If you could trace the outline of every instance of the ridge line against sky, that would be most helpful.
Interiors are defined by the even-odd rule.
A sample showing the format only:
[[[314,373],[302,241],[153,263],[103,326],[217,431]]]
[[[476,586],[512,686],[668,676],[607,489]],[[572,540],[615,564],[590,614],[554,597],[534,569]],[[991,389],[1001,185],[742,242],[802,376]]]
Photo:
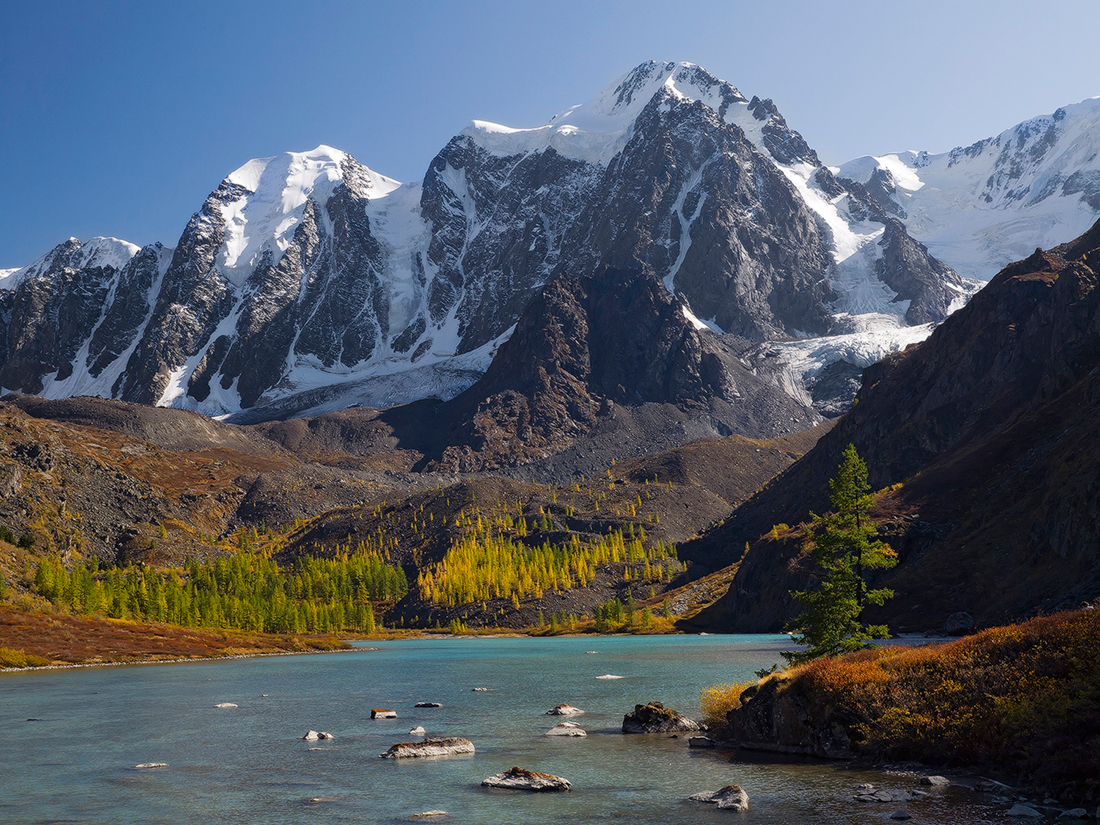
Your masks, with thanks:
[[[420,180],[435,154],[472,119],[519,127],[541,126],[554,114],[596,95],[604,86],[645,60],[690,61],[736,86],[747,96],[769,97],[827,164],[838,164],[860,155],[913,149],[940,152],[997,134],[1019,122],[1100,93],[1100,53],[1077,42],[1077,33],[1098,30],[1100,2],[957,1],[916,3],[693,0],[674,6],[654,0],[564,1],[551,5],[489,1],[315,2],[196,1],[185,4],[40,0],[7,6],[0,41],[0,150],[6,160],[8,196],[0,207],[0,268],[23,266],[68,237],[115,236],[135,243],[175,245],[190,216],[224,177],[250,159],[327,144],[348,152],[373,170],[405,182]]]

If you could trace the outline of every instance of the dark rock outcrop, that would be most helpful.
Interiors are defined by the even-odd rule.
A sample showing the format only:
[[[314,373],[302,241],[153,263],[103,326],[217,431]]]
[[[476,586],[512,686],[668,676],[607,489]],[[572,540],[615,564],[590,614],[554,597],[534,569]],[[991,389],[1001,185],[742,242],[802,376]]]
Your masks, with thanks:
[[[771,383],[755,375],[739,361],[732,343],[698,331],[686,319],[683,308],[651,273],[642,269],[606,270],[592,279],[564,273],[548,284],[526,310],[511,338],[502,346],[485,376],[469,390],[440,408],[440,418],[454,422],[431,468],[468,471],[519,465],[558,453],[620,408],[628,409],[644,405],[669,405],[707,422],[719,433],[737,432],[757,437],[777,434],[776,421],[802,429],[818,421],[817,415]]]
[[[742,693],[740,705],[727,713],[727,727],[722,733],[722,738],[746,749],[808,755],[826,758],[845,758],[853,755],[851,735],[846,721],[816,705],[796,691],[790,689],[789,680],[782,676],[774,676],[750,687]]]
[[[623,734],[636,734],[686,732],[702,730],[702,726],[697,722],[670,708],[665,708],[662,703],[653,701],[644,705],[638,704],[635,709],[624,716],[622,730]]]

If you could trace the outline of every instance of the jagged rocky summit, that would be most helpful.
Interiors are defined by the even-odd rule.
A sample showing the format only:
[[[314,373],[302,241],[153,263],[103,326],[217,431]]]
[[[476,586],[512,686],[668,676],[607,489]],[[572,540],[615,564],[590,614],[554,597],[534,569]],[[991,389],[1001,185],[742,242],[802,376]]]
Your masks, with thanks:
[[[54,398],[87,394],[258,420],[324,412],[358,404],[383,407],[429,397],[451,398],[477,381],[532,299],[563,269],[585,279],[636,264],[656,277],[693,325],[708,335],[732,334],[759,347],[742,355],[746,364],[783,362],[774,381],[803,404],[834,413],[851,393],[851,374],[892,350],[922,337],[971,291],[966,282],[930,255],[863,184],[834,175],[769,100],[750,98],[693,64],[643,63],[587,103],[558,114],[544,127],[518,130],[475,120],[434,158],[422,182],[401,185],[331,147],[249,162],[225,178],[192,217],[175,248],[135,248],[114,240],[68,241],[37,262],[0,279],[0,314],[8,334],[0,342],[0,387]],[[826,335],[836,346],[803,346]]]

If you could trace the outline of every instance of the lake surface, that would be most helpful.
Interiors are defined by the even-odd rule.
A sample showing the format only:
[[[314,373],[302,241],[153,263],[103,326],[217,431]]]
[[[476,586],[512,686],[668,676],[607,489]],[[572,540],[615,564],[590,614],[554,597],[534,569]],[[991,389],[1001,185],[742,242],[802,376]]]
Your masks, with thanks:
[[[873,805],[852,801],[854,785],[871,781],[881,788],[914,789],[915,777],[851,770],[833,763],[763,761],[732,752],[688,750],[686,737],[621,735],[622,716],[636,704],[656,700],[697,718],[701,687],[750,679],[755,669],[771,665],[791,642],[784,636],[670,636],[558,638],[445,638],[373,643],[356,652],[179,664],[95,668],[0,675],[0,713],[6,746],[0,750],[0,823],[35,823],[399,823],[420,812],[441,808],[451,816],[431,821],[519,825],[527,823],[889,823],[888,815],[903,807],[920,823],[1005,822],[1004,806],[960,788],[948,788],[917,801]],[[419,724],[432,736],[462,736],[475,742],[476,755],[436,759],[384,760],[377,757]],[[539,794],[481,789],[480,780],[514,766],[562,775],[574,784],[569,794]],[[751,810],[738,814],[684,801],[690,794],[734,783],[747,789]],[[543,737],[560,718],[543,715],[559,702],[578,706],[588,738]],[[309,729],[332,732],[334,741],[307,742],[300,739]],[[370,720],[370,708],[393,708],[398,719]],[[135,764],[166,762],[167,768],[136,770]],[[413,708],[419,701],[441,702],[440,709]],[[607,673],[623,679],[596,680]],[[239,707],[215,709],[226,701]]]

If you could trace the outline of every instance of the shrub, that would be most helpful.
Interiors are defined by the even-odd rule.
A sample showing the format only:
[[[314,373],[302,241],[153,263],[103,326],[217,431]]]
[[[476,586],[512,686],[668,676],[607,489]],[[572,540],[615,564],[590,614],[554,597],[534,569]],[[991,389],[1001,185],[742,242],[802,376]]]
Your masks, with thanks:
[[[806,697],[813,716],[845,718],[860,750],[895,760],[917,759],[925,762],[962,764],[1014,772],[1023,780],[1063,795],[1087,792],[1100,774],[1100,625],[1100,610],[1084,610],[1035,619],[1019,625],[995,628],[952,642],[915,648],[889,647],[867,650],[837,658],[822,658],[790,671],[789,689]]]
[[[51,662],[44,657],[32,654],[26,654],[23,649],[17,650],[0,646],[0,668],[14,668],[37,667],[47,665]]]
[[[741,706],[740,696],[745,690],[755,684],[754,680],[743,682],[721,684],[705,688],[701,690],[700,704],[703,718],[709,728],[723,727],[726,723],[727,712]]]

